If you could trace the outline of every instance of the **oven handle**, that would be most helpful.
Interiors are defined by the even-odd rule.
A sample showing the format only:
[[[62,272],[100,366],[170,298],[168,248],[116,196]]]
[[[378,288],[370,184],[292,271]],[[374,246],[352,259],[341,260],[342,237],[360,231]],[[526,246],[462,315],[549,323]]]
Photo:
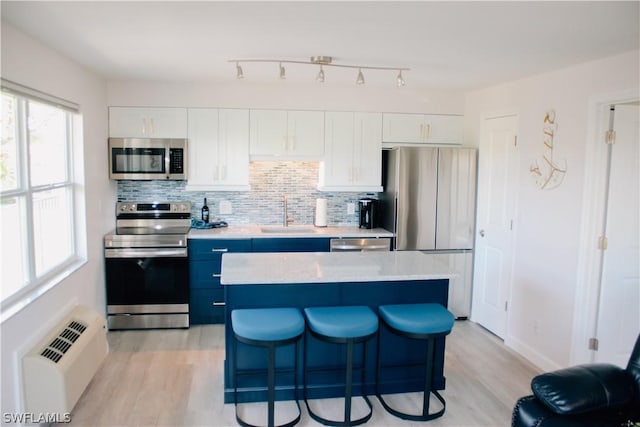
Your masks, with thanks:
[[[105,258],[148,258],[171,257],[187,257],[187,248],[164,248],[160,249],[152,248],[154,249],[144,248],[122,248],[118,249],[105,249]]]

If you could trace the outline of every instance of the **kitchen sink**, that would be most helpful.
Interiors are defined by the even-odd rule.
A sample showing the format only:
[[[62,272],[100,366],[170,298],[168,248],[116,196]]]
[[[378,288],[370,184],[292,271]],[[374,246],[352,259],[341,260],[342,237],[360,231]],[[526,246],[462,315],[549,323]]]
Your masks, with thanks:
[[[272,233],[276,234],[277,233],[315,233],[316,231],[314,227],[298,226],[291,226],[287,227],[277,226],[265,226],[260,228],[261,232],[266,233]]]

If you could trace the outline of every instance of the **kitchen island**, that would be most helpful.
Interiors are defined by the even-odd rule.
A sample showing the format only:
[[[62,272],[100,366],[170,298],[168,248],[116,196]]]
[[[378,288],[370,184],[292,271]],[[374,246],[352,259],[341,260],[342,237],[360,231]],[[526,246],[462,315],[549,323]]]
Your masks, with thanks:
[[[313,253],[225,253],[222,258],[221,282],[225,292],[225,402],[233,402],[234,397],[231,311],[240,308],[296,307],[348,305],[366,305],[376,312],[378,305],[434,302],[447,306],[448,279],[453,276],[447,264],[417,251],[395,252]],[[384,365],[394,365],[381,373],[380,382],[382,394],[423,390],[423,368],[415,365],[423,363],[425,356],[424,343],[400,338],[383,329],[381,336],[381,357]],[[242,375],[238,381],[238,402],[266,401],[265,375],[266,359],[263,349],[238,344],[238,370]],[[308,394],[310,398],[322,398],[339,396],[343,392],[342,373],[315,375],[310,371],[308,378]],[[341,365],[343,358],[342,349],[313,340],[306,339],[311,368],[323,368]],[[366,394],[374,394],[376,338],[367,343],[367,373],[364,386]],[[445,338],[437,342],[436,372],[433,385],[438,389],[444,389],[445,383],[443,372]],[[292,386],[292,375],[278,377],[276,399],[289,400],[297,396]],[[290,368],[293,357],[293,346],[278,350],[277,368]],[[302,351],[299,355],[299,378],[302,378]]]

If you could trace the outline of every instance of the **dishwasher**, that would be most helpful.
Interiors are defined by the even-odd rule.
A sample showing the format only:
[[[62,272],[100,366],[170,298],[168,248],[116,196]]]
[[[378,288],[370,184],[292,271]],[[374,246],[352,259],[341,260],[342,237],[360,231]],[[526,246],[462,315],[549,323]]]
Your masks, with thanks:
[[[390,238],[346,238],[342,239],[330,239],[330,252],[360,252],[383,251],[390,251],[391,242]]]

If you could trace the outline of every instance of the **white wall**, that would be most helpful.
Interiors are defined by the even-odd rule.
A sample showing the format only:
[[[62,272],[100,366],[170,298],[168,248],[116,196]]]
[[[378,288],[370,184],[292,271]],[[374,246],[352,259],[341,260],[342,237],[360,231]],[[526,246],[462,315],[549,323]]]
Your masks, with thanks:
[[[192,107],[257,108],[389,112],[411,112],[453,114],[464,114],[464,93],[459,91],[428,89],[415,89],[408,86],[398,88],[392,85],[388,87],[360,86],[353,85],[340,87],[329,83],[298,86],[286,81],[280,81],[274,76],[274,84],[259,84],[244,80],[235,80],[230,83],[219,84],[211,83],[157,83],[145,81],[111,81],[108,85],[108,105],[113,106],[169,106]]]
[[[465,104],[465,133],[467,143],[478,143],[483,117],[504,113],[518,113],[520,166],[518,189],[518,212],[516,220],[515,264],[514,279],[512,284],[509,320],[505,342],[545,370],[570,365],[572,340],[574,332],[573,318],[577,284],[577,277],[585,172],[585,149],[588,138],[588,113],[590,98],[603,94],[639,88],[639,51],[634,51],[620,55],[468,93]],[[553,190],[538,190],[529,172],[530,165],[543,154],[543,118],[548,109],[555,109],[557,127],[554,140],[554,159],[566,159],[568,170],[562,184]]]
[[[113,208],[115,200],[115,185],[108,180],[106,139],[107,133],[106,82],[99,77],[32,39],[3,21],[1,47],[2,77],[15,82],[79,104],[83,118],[84,156],[86,207],[87,250],[88,262],[48,292],[1,324],[2,413],[20,410],[21,402],[17,368],[16,352],[48,330],[60,318],[61,310],[76,304],[88,305],[101,313],[105,312],[102,236],[114,227]]]

